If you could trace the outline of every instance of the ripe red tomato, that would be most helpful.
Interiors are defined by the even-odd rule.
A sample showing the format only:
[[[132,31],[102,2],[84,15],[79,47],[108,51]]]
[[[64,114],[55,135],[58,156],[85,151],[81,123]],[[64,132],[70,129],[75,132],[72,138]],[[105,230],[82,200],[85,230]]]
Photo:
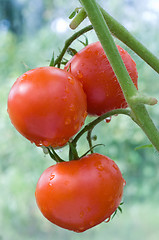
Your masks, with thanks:
[[[17,79],[10,91],[8,99],[8,112],[12,123],[17,130],[25,137],[38,146],[42,145],[47,146],[51,145],[55,147],[64,145],[73,135],[77,133],[83,124],[87,114],[86,112],[87,106],[86,101],[86,97],[80,82],[74,78],[71,74],[57,68],[51,67],[41,67],[29,71],[25,73]]]
[[[87,46],[76,54],[73,57],[70,61],[66,64],[65,69],[73,74],[78,80],[82,82],[84,90],[87,96],[87,110],[89,114],[94,115],[101,115],[105,113],[114,109],[123,108],[127,108],[127,103],[125,99],[121,88],[113,70],[110,64],[100,43],[101,42],[96,42]],[[129,54],[123,49],[119,46],[117,46],[118,50],[127,69],[132,80],[137,88],[137,83],[138,75],[135,63]]]
[[[42,174],[37,184],[35,195],[38,207],[46,218],[53,223],[63,228],[78,232],[82,232],[100,223],[111,216],[111,215],[118,207],[122,198],[123,189],[125,182],[119,169],[115,162],[106,156],[95,153],[84,157],[79,160],[74,160],[67,162],[58,163],[46,169]]]

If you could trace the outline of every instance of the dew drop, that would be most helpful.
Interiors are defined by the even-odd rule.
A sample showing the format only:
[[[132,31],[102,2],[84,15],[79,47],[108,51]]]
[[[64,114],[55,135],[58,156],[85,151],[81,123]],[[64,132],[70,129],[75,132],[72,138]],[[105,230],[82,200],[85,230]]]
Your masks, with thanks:
[[[78,116],[77,115],[76,113],[73,118],[74,121],[76,121]]]
[[[68,78],[69,83],[73,85],[74,85],[75,81],[74,80],[70,75]]]
[[[69,107],[70,111],[75,111],[75,105],[73,104],[72,103]]]
[[[79,123],[77,123],[76,125],[75,123],[74,130],[77,130],[79,127]]]
[[[101,171],[104,170],[104,166],[103,165],[99,165],[98,164],[97,169]]]
[[[123,186],[127,185],[126,184],[126,182],[124,178],[123,180]]]
[[[78,78],[82,78],[83,76],[83,74],[79,71],[77,71],[77,76]]]
[[[49,186],[52,186],[53,185],[50,181],[49,184]]]
[[[118,170],[118,166],[115,164],[113,164],[113,168],[116,170]]]
[[[84,227],[80,226],[82,227],[79,227],[79,232],[80,232],[84,231]]]
[[[67,97],[66,96],[62,98],[65,103],[67,101]]]
[[[42,145],[47,146],[49,146],[51,144],[46,140],[45,139],[42,143]]]
[[[55,178],[55,175],[53,174],[51,174],[50,179],[51,180]]]
[[[95,225],[95,222],[93,221],[92,220],[89,224],[91,227]]]
[[[105,119],[105,122],[108,123],[111,121],[111,117],[109,117]]]
[[[114,199],[113,198],[112,196],[108,198],[109,203],[110,202]]]
[[[71,119],[69,118],[68,117],[65,121],[65,125],[69,125],[71,123]]]
[[[84,214],[84,212],[82,210],[80,213],[80,218],[83,218]]]
[[[87,116],[87,111],[85,111],[83,115],[84,120]]]
[[[95,165],[97,169],[101,171],[104,170],[104,166],[99,162],[96,162]]]
[[[68,93],[70,92],[68,86],[65,87],[65,92]]]
[[[35,144],[37,147],[41,147],[43,145],[41,141],[40,142],[36,142]]]
[[[104,221],[107,223],[110,221],[111,217],[109,217]]]

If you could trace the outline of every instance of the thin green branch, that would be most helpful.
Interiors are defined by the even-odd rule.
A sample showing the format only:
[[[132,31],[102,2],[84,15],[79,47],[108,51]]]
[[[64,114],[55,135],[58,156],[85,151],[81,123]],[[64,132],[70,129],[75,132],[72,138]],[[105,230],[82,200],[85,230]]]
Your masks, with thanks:
[[[113,110],[101,116],[100,116],[93,121],[87,124],[75,137],[72,142],[73,145],[76,146],[77,142],[81,136],[85,133],[90,130],[94,130],[92,129],[99,123],[105,119],[111,116],[118,114],[124,114],[129,116],[131,115],[131,111],[128,109],[116,109],[114,110]]]
[[[50,147],[50,149],[48,148],[50,156],[57,162],[66,162],[63,159],[59,157],[59,155],[55,152],[55,150],[53,149],[53,147]],[[50,150],[52,150],[50,151]],[[51,152],[51,151],[53,151]]]
[[[93,129],[89,129],[91,130],[88,130],[87,135],[87,140],[90,148],[90,152],[93,153],[93,149],[92,140],[91,136],[92,132]]]
[[[74,40],[75,40],[80,36],[89,31],[93,29],[91,25],[90,25],[86,27],[73,34],[71,37],[66,40],[63,48],[61,52],[54,62],[54,63],[55,64],[51,65],[53,63],[50,63],[50,66],[54,66],[58,65],[56,66],[60,67],[61,62],[68,48]]]

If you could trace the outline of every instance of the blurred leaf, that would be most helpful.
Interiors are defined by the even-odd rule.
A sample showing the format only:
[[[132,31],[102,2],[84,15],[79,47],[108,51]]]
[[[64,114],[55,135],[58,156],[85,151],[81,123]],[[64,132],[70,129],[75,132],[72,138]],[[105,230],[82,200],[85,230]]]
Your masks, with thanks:
[[[138,150],[147,148],[151,148],[155,147],[151,144],[147,145],[143,145],[135,148],[135,150]]]
[[[69,47],[67,50],[67,53],[72,56],[73,56],[78,52],[74,49]]]
[[[70,14],[69,19],[71,19],[76,15],[76,11],[74,11]]]

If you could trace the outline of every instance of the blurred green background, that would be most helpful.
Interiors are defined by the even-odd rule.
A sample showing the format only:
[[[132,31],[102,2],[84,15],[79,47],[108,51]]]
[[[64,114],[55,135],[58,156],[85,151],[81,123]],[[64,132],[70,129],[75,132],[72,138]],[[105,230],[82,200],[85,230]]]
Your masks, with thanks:
[[[74,33],[68,26],[70,21],[68,17],[75,7],[79,7],[79,1],[51,0],[0,0],[0,240],[39,240],[43,239],[66,240],[76,240],[80,239],[91,240],[111,239],[112,240],[135,240],[159,240],[159,234],[159,154],[152,148],[135,149],[143,145],[150,143],[142,131],[129,119],[125,116],[113,117],[110,123],[102,122],[93,132],[99,137],[95,143],[104,143],[105,147],[101,146],[96,148],[97,152],[107,155],[115,161],[119,166],[127,183],[125,189],[123,198],[124,202],[122,214],[118,213],[114,219],[108,223],[103,223],[81,234],[74,233],[60,228],[47,221],[41,214],[36,205],[34,195],[36,184],[40,175],[46,168],[54,163],[49,157],[45,155],[41,149],[36,147],[22,137],[14,128],[11,124],[7,112],[7,98],[10,89],[17,77],[22,74],[30,68],[49,65],[53,50],[56,57],[66,41],[65,40]],[[156,55],[159,56],[159,49],[158,45],[159,41],[159,0],[146,0],[142,1],[134,0],[101,0],[100,3],[114,17],[118,20],[138,39],[149,49]],[[115,41],[128,50],[128,51],[136,62],[139,74],[139,90],[159,99],[159,92],[158,75],[145,63],[140,58],[121,43],[115,39]],[[157,127],[159,128],[159,107],[157,105],[153,107],[148,107],[150,114]],[[79,144],[80,153],[84,153],[88,148],[84,137]],[[98,40],[93,31],[86,34],[90,43]],[[67,158],[67,147],[58,153]],[[72,45],[78,49],[82,48],[82,45],[77,41]],[[78,29],[89,24],[87,19]],[[84,40],[84,36],[79,39]]]

